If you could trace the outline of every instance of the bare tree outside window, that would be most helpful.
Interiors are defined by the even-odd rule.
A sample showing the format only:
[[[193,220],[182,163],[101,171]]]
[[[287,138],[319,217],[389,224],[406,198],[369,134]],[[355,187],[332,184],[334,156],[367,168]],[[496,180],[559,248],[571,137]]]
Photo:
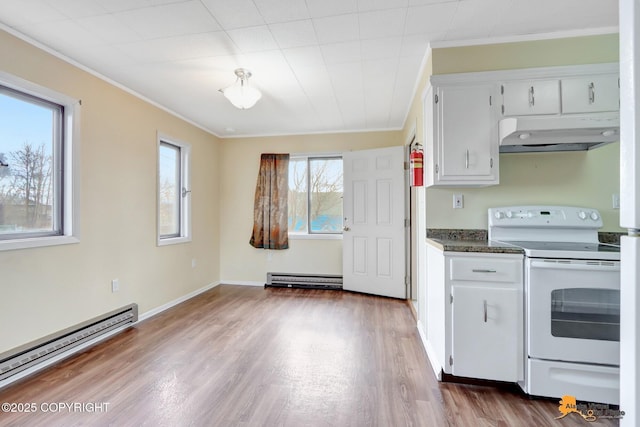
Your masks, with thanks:
[[[330,234],[342,233],[342,206],[343,182],[342,159],[338,157],[294,157],[290,159],[289,174],[289,233]]]
[[[62,106],[27,95],[4,89],[5,93],[0,93],[0,172],[0,238],[20,234],[36,234],[57,235],[61,234],[60,217],[61,206],[54,190],[57,181],[55,167],[56,156],[61,156],[60,134],[62,111]]]
[[[51,148],[42,144],[38,146],[25,142],[21,149],[4,156],[3,163],[9,165],[0,168],[0,223],[2,227],[0,232],[29,231],[44,231],[53,229],[52,194],[52,159]]]

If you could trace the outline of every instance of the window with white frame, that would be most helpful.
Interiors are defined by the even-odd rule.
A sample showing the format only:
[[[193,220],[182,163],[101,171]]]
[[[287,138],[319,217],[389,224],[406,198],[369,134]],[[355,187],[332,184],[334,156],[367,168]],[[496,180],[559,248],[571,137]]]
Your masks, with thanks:
[[[191,195],[189,179],[190,175],[190,145],[159,135],[158,140],[158,191],[157,198],[158,244],[161,245],[186,242],[191,240],[190,220],[191,202]]]
[[[15,77],[2,73],[0,77],[0,250],[45,246],[77,242],[77,190],[74,173],[74,146],[77,142],[80,102],[74,99]]]
[[[289,164],[289,178],[288,223],[290,235],[315,235],[330,234],[337,235],[342,233],[343,217],[343,164],[341,156],[302,156],[292,155]]]

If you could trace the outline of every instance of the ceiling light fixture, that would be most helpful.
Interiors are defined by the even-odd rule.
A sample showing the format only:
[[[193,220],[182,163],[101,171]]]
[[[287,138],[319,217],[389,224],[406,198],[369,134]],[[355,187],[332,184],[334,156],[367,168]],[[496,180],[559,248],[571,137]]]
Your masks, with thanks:
[[[248,109],[254,106],[261,97],[262,95],[260,91],[248,84],[248,79],[252,76],[251,72],[243,68],[239,68],[234,71],[237,77],[236,81],[233,85],[219,91],[236,107],[240,109]]]

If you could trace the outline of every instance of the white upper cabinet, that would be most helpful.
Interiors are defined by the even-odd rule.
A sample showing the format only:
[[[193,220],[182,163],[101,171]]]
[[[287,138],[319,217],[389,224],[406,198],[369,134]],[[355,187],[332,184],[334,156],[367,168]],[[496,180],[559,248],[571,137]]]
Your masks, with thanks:
[[[425,140],[427,147],[427,176],[426,185],[455,186],[483,186],[497,184],[499,179],[498,166],[498,153],[497,120],[495,106],[496,84],[466,84],[464,85],[441,85],[430,88],[425,99]]]
[[[440,75],[432,76],[423,97],[424,117],[424,141],[425,155],[424,164],[425,186],[479,187],[499,184],[499,120],[512,116],[586,114],[619,111],[618,63],[569,66]]]
[[[554,80],[530,80],[524,81],[506,82],[501,85],[501,89],[503,100],[503,116],[509,116],[538,115],[551,114],[557,114],[561,112],[560,81],[556,79]]]
[[[561,80],[562,113],[573,113],[604,112],[619,110],[619,79],[618,74],[605,74],[599,75],[570,78],[565,78]]]

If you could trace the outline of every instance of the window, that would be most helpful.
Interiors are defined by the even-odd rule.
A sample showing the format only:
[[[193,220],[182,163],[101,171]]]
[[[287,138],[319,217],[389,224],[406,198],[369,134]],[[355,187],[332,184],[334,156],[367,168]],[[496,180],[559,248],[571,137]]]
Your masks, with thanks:
[[[45,246],[78,242],[76,225],[78,197],[73,175],[74,155],[74,143],[77,133],[79,109],[79,102],[66,96],[3,73],[0,76],[0,250]]]
[[[190,145],[159,136],[158,143],[158,244],[161,245],[186,242],[191,240],[190,231],[190,203],[191,199],[189,186],[190,152]]]
[[[332,234],[336,235],[342,233],[342,209],[343,179],[342,158],[338,156],[291,156],[289,167],[289,208],[289,235],[311,235]]]

